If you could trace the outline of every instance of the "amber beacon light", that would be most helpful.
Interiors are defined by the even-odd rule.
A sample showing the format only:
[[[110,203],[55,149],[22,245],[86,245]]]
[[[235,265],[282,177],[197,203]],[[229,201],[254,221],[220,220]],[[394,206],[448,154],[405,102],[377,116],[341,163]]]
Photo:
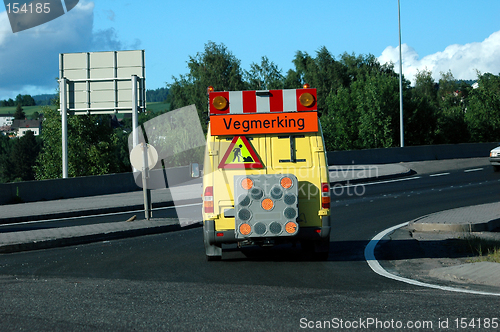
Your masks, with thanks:
[[[223,110],[227,107],[228,103],[228,101],[222,96],[217,96],[213,99],[212,103],[214,107],[218,110]]]
[[[315,99],[313,95],[307,92],[300,94],[299,100],[302,105],[306,107],[309,107],[313,105],[315,101]]]

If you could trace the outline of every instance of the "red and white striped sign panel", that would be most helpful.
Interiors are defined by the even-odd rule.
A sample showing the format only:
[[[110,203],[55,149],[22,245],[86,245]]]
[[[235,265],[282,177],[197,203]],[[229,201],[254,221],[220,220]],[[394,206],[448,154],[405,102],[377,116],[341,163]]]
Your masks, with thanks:
[[[317,93],[315,88],[305,88],[301,89],[265,90],[257,91],[235,91],[209,92],[209,97],[210,115],[235,114],[263,113],[276,112],[288,112],[317,111]]]

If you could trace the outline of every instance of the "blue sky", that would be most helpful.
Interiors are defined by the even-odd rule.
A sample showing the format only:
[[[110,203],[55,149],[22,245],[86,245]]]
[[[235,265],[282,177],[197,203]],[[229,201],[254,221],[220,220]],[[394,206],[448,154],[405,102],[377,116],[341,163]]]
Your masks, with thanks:
[[[149,90],[172,82],[172,76],[188,73],[187,62],[190,57],[202,52],[207,41],[222,43],[240,60],[243,69],[249,70],[251,62],[258,62],[265,55],[285,72],[293,67],[292,60],[298,50],[314,55],[323,45],[336,57],[345,52],[359,54],[374,54],[381,62],[398,61],[398,21],[397,0],[354,0],[348,1],[326,0],[296,1],[292,0],[244,1],[203,1],[195,0],[173,1],[124,1],[112,0],[92,1],[80,0],[79,4],[68,13],[52,21],[31,29],[13,34],[5,10],[0,13],[0,99],[13,98],[19,93],[27,94],[52,93],[57,88],[58,53],[143,49],[146,53],[146,83]],[[405,77],[412,80],[417,70],[431,69],[437,81],[440,72],[451,70],[456,79],[475,79],[475,70],[500,74],[500,0],[456,1],[401,0],[403,67]]]

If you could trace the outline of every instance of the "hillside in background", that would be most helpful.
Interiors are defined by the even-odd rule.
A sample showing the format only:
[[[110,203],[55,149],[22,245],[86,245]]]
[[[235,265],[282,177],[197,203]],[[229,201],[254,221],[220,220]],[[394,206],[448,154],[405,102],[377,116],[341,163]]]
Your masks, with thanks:
[[[42,94],[40,95],[29,96],[35,101],[35,105],[22,105],[24,109],[26,106],[25,112],[29,112],[29,114],[39,110],[38,108],[34,111],[31,107],[51,105],[53,100],[59,95],[55,94]],[[165,102],[167,98],[169,91],[167,88],[159,88],[154,90],[146,90],[146,101],[152,103],[161,102]],[[5,114],[13,113],[17,104],[16,99],[3,100],[0,106],[0,113]],[[10,109],[13,108],[13,110]]]
[[[57,96],[57,94],[40,94],[42,95],[38,95],[32,96],[35,101],[37,106],[51,105],[52,100],[56,98]]]

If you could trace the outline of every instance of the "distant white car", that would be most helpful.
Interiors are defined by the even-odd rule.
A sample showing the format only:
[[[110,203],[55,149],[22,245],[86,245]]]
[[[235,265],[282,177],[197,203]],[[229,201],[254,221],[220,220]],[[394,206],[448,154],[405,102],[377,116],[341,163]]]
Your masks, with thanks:
[[[497,172],[500,171],[500,146],[497,147],[490,151],[490,155],[489,160],[493,166],[495,171]]]

